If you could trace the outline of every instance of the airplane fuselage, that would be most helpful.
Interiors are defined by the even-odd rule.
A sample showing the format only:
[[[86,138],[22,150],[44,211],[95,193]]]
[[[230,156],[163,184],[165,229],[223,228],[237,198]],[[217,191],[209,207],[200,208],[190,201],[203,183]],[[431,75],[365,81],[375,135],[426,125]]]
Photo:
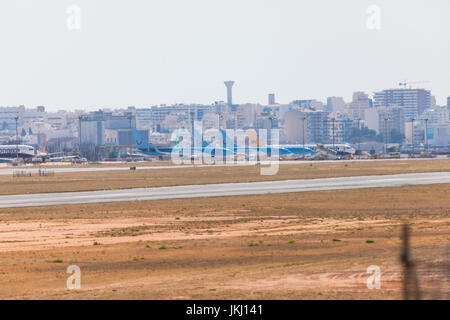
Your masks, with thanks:
[[[35,150],[32,146],[24,145],[0,145],[0,158],[25,158],[29,159],[34,157],[35,155]]]

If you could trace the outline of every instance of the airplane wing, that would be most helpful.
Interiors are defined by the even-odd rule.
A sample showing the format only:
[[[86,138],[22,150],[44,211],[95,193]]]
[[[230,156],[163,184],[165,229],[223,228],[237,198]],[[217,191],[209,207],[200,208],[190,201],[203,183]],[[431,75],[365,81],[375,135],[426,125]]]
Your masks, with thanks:
[[[52,153],[46,153],[45,155],[51,156],[50,155],[63,154],[63,152],[56,152]]]

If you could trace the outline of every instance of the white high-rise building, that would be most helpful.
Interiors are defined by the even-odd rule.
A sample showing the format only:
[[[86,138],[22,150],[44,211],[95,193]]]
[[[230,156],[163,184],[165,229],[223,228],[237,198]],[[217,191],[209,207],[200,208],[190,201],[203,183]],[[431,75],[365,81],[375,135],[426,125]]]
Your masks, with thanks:
[[[365,120],[365,113],[371,106],[371,101],[367,93],[361,92],[354,92],[352,101],[349,105],[349,115],[351,119],[355,120],[362,119],[360,120]]]
[[[428,119],[428,123],[431,124],[448,124],[449,122],[449,111],[447,107],[446,106],[440,107],[442,106],[437,106],[430,108],[426,109],[423,113],[419,118],[419,120],[423,120]]]
[[[340,112],[342,113],[346,111],[347,105],[344,100],[343,97],[328,97],[327,100],[327,111],[332,112]]]
[[[411,119],[416,118],[424,112],[428,108],[430,108],[431,104],[431,95],[429,90],[421,89],[389,89],[374,93],[374,101],[373,103],[374,107],[386,107],[394,105],[400,106],[404,107],[404,112],[405,118],[408,122]]]

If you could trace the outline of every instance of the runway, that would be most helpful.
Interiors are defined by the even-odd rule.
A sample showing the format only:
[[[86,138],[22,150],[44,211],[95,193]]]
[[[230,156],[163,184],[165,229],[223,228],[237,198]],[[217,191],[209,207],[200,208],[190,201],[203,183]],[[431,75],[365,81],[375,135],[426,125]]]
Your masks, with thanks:
[[[235,183],[179,186],[150,188],[141,188],[117,190],[53,193],[0,196],[0,208],[44,206],[97,203],[152,200],[227,196],[250,195],[315,191],[387,187],[397,187],[402,186],[450,183],[450,172],[436,172],[432,173],[421,173],[390,175],[364,176],[297,180],[274,181],[243,183]]]

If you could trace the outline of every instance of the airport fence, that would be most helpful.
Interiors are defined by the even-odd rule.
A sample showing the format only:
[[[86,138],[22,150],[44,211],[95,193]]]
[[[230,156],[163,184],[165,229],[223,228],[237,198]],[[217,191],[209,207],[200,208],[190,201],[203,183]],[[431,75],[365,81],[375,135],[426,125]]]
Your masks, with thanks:
[[[39,169],[38,171],[38,175],[41,176],[53,176],[55,175],[54,171],[48,170],[43,170]]]
[[[32,173],[28,171],[20,170],[14,170],[13,173],[13,177],[31,177],[32,175]]]
[[[19,170],[14,170],[13,173],[13,178],[26,177],[32,177],[32,173],[31,171]],[[55,172],[51,170],[43,170],[39,169],[37,173],[38,176],[54,176],[55,174]]]

